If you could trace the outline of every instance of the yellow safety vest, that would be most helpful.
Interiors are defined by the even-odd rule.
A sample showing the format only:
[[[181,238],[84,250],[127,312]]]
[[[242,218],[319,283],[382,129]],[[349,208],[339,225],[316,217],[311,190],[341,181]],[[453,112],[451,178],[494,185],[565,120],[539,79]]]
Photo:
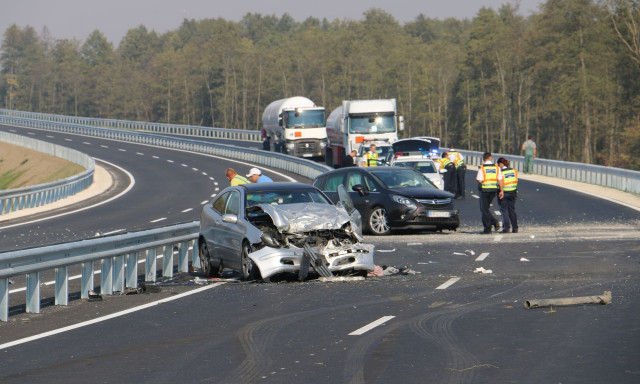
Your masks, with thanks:
[[[375,153],[368,152],[365,154],[365,158],[366,160],[364,165],[368,167],[377,166],[377,162],[378,156],[377,152]]]
[[[240,185],[247,184],[251,183],[251,181],[244,177],[240,175],[236,175],[230,182],[231,187],[232,186],[235,186]]]
[[[456,167],[457,168],[465,164],[460,153],[456,151],[449,151],[449,154],[453,154],[455,157],[454,161],[453,162]]]
[[[510,168],[505,168],[502,170],[503,178],[503,191],[507,192],[511,192],[517,190],[518,179],[517,174],[517,170]]]
[[[481,182],[482,190],[490,192],[493,191],[498,190],[498,167],[493,164],[485,164],[481,166],[483,177],[483,181]]]
[[[440,164],[440,169],[444,169],[448,164],[453,163],[447,158],[440,158],[442,159],[438,159],[438,161]]]

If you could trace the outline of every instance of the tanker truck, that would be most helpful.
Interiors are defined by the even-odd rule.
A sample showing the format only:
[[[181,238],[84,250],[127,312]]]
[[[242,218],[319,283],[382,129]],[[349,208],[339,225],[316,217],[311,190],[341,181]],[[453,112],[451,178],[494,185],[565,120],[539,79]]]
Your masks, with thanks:
[[[327,119],[326,128],[328,140],[326,155],[326,164],[330,166],[339,166],[343,157],[354,149],[358,151],[358,163],[362,161],[362,156],[368,151],[371,144],[375,144],[377,148],[379,163],[386,163],[391,152],[391,144],[398,140],[398,130],[404,130],[404,116],[397,116],[396,99],[381,99],[379,100],[361,100],[343,101],[341,106],[333,110]]]
[[[324,160],[326,151],[327,137],[325,125],[325,108],[316,106],[314,102],[306,97],[297,96],[271,102],[266,108],[263,114],[263,124],[262,135],[264,140],[263,148],[270,151],[279,152],[294,156]]]

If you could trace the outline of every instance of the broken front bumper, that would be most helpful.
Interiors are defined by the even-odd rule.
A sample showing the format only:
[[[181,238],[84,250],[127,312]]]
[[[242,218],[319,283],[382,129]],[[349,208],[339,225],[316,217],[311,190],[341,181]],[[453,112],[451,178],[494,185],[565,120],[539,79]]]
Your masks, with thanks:
[[[362,244],[358,243],[353,245],[327,248],[320,250],[314,248],[313,250],[318,257],[332,273],[347,271],[372,271],[374,268],[374,252],[375,246],[371,244]],[[278,248],[264,247],[248,255],[253,261],[255,265],[259,268],[262,278],[266,278],[281,273],[299,273],[301,262],[304,256],[305,250],[291,245],[287,248]]]

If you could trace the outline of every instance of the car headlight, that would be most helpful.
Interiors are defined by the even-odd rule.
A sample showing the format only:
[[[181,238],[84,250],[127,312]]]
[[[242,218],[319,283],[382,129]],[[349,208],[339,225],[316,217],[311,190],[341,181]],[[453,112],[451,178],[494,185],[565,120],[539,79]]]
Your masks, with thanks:
[[[327,146],[327,143],[325,142],[321,142],[320,145],[321,148],[323,148]]]
[[[291,149],[291,150],[295,148],[295,143],[287,143],[286,146],[287,149]]]
[[[417,209],[417,205],[414,201],[409,198],[402,196],[395,195],[391,195],[392,200],[396,202],[397,203],[402,204],[413,210]]]

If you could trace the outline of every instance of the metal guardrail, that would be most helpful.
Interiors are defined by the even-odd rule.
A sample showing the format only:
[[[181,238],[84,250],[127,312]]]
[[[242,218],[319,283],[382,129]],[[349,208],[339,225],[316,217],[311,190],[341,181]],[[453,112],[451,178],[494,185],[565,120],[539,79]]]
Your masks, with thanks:
[[[0,191],[0,218],[5,214],[22,209],[38,207],[73,195],[91,186],[93,182],[95,163],[93,158],[76,150],[34,139],[5,132],[0,132],[0,141],[20,146],[51,155],[73,162],[85,168],[81,173],[64,179],[38,185],[8,190]]]
[[[603,186],[638,195],[640,194],[640,172],[612,167],[560,161],[536,158],[533,162],[533,174],[581,182],[589,184]],[[493,153],[492,157],[495,162],[499,157],[503,157],[509,161],[511,166],[521,172],[524,170],[524,156],[517,156],[497,153]],[[459,152],[465,156],[465,162],[470,165],[481,166],[483,152],[467,151],[460,150]],[[447,150],[443,147],[440,151]]]
[[[49,114],[0,109],[0,115],[30,119],[43,120],[68,124],[120,129],[144,131],[162,134],[171,134],[188,136],[245,141],[254,142],[262,142],[261,132],[256,130],[244,130],[197,126],[156,123],[94,118],[79,117]]]
[[[9,278],[18,275],[26,275],[26,313],[40,313],[40,271],[55,270],[55,305],[68,305],[69,289],[69,267],[76,265],[81,266],[81,298],[89,298],[89,293],[94,287],[94,262],[100,261],[101,277],[100,293],[110,295],[118,291],[122,292],[126,288],[138,288],[138,257],[144,255],[146,261],[145,268],[145,281],[156,281],[157,256],[159,248],[163,256],[162,277],[173,277],[174,249],[178,250],[178,271],[188,272],[189,258],[189,249],[191,249],[192,265],[199,266],[199,260],[197,254],[199,225],[197,221],[154,229],[49,246],[9,252],[0,254],[0,321],[8,322],[9,306]]]
[[[330,167],[305,159],[262,150],[215,143],[193,139],[140,132],[56,122],[6,116],[0,114],[0,124],[40,129],[57,132],[71,133],[80,135],[149,145],[219,156],[227,158],[250,162],[281,169],[312,179],[319,174],[331,169]]]

